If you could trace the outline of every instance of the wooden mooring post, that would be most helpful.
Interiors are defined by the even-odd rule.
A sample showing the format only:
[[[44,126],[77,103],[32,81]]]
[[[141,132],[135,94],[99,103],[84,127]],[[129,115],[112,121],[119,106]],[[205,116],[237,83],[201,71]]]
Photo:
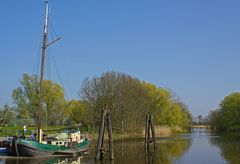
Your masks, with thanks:
[[[153,121],[153,117],[150,113],[146,115],[145,131],[145,150],[149,150],[149,144],[152,143],[153,143],[154,147],[154,150],[156,150],[156,146],[155,133],[154,125]]]
[[[112,130],[112,124],[110,112],[109,110],[104,110],[102,111],[101,122],[99,132],[97,148],[96,149],[96,156],[95,158],[96,160],[101,159],[101,160],[103,159],[103,155],[104,151],[105,150],[103,146],[104,138],[104,134],[106,127],[107,127],[109,142],[110,159],[113,160],[114,158],[114,149],[113,145]]]

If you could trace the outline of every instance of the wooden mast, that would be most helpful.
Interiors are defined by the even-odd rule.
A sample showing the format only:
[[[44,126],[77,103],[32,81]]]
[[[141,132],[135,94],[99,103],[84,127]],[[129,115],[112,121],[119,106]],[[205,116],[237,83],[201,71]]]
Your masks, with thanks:
[[[48,22],[48,1],[46,1],[45,4],[46,4],[45,15],[45,20],[43,34],[43,42],[42,49],[41,62],[41,66],[40,83],[40,95],[38,117],[37,127],[38,129],[37,141],[41,143],[42,139],[42,129],[41,131],[42,125],[42,118],[41,116],[43,112],[42,113],[43,107],[43,99],[42,101],[43,93],[43,85],[45,65],[45,59],[47,44],[47,38]]]
[[[48,46],[49,46],[55,42],[61,39],[61,37],[57,37],[57,38],[58,39],[54,40],[48,44],[47,43],[48,24],[48,14],[49,12],[48,1],[45,1],[46,6],[45,9],[45,19],[43,35],[42,56],[41,54],[41,68],[40,85],[40,105],[38,113],[38,138],[38,142],[41,142],[41,135],[42,121],[41,114],[42,116],[43,105],[43,83],[44,79],[45,63],[46,50]]]
[[[47,38],[48,22],[48,1],[46,1],[45,4],[46,4],[45,19],[44,30],[43,35],[43,39],[42,54],[41,66],[41,70],[40,85],[40,92],[42,88],[42,84],[44,79],[44,71],[45,61],[45,57],[47,45]]]

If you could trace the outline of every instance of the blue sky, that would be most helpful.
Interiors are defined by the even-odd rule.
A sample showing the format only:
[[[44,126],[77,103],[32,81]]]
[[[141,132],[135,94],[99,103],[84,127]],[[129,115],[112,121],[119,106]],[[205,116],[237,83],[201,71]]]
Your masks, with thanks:
[[[220,101],[228,94],[240,90],[240,77],[238,72],[239,68],[240,54],[240,0],[170,0],[123,0],[119,1],[101,0],[50,0],[50,20],[57,32],[63,39],[48,49],[48,59],[55,59],[61,79],[57,75],[53,66],[48,67],[47,77],[57,82],[62,81],[68,98],[78,98],[77,93],[81,86],[83,79],[89,76],[99,75],[104,72],[113,70],[126,73],[159,86],[168,88],[175,92],[188,106],[193,115],[201,114],[205,115],[211,110],[217,108]],[[36,56],[40,54],[43,28],[44,8],[44,1],[36,0],[7,0],[0,3],[0,16],[1,20],[0,33],[0,106],[11,103],[11,91],[18,86],[23,73],[34,73]]]

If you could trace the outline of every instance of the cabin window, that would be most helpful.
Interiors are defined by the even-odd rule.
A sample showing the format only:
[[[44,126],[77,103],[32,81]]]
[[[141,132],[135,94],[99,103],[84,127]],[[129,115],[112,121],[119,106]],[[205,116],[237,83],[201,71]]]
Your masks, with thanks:
[[[58,142],[56,142],[56,145],[58,145]]]

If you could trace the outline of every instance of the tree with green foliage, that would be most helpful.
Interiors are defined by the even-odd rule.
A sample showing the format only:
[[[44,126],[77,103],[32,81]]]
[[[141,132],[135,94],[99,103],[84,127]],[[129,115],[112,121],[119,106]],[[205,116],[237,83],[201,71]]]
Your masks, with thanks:
[[[21,86],[13,90],[12,95],[14,105],[15,104],[17,112],[18,112],[18,119],[22,120],[25,124],[32,124],[35,122],[37,125],[37,120],[38,116],[37,116],[39,108],[39,98],[40,100],[39,93],[39,81],[37,77],[38,76],[31,76],[27,74],[25,74],[24,73],[23,78],[20,82]]]
[[[43,103],[45,107],[46,115],[46,121],[48,125],[62,125],[66,116],[65,100],[64,95],[64,91],[62,87],[60,85],[49,80],[44,80],[43,85]]]
[[[22,120],[22,123],[29,125],[33,124],[38,125],[39,115],[41,121],[45,123],[44,125],[61,125],[65,123],[72,124],[77,124],[81,123],[88,124],[92,124],[95,126],[99,124],[101,114],[103,110],[110,110],[112,117],[113,129],[117,132],[121,131],[122,122],[124,122],[125,131],[131,133],[141,132],[145,124],[145,115],[150,112],[153,114],[155,125],[165,125],[175,127],[187,128],[191,122],[191,115],[186,107],[170,90],[163,88],[159,88],[152,84],[145,82],[126,74],[117,72],[107,72],[98,77],[86,78],[79,93],[81,100],[74,100],[66,101],[64,98],[64,90],[60,85],[48,80],[44,80],[41,92],[39,86],[40,81],[37,76],[31,76],[27,74],[24,74],[19,87],[13,90],[12,97],[16,108],[18,120]]]
[[[220,108],[217,110],[210,113],[208,117],[211,118],[211,125],[217,128],[218,130],[223,131],[236,131],[240,130],[240,94],[239,92],[235,92],[225,97],[220,104]]]
[[[147,91],[149,107],[151,112],[153,113],[155,124],[160,125],[164,125],[173,126],[171,127],[177,126],[186,128],[189,127],[192,118],[190,113],[188,110],[187,106],[178,99],[174,99],[174,95],[171,91],[164,88],[157,88],[155,85],[144,82],[142,84]]]
[[[40,91],[39,86],[40,82],[37,76],[31,76],[27,74],[23,74],[23,78],[20,82],[21,85],[17,88],[13,90],[12,97],[17,110],[19,119],[23,120],[24,124],[29,124],[27,125],[33,124],[38,125],[39,116],[41,120],[46,125],[62,125],[65,117],[65,110],[64,105],[65,101],[63,88],[58,84],[54,83],[49,80],[44,80],[42,89],[41,94],[42,92],[42,99],[40,102]]]
[[[125,131],[133,133],[137,132],[142,130],[145,124],[145,116],[148,112],[152,112],[155,122],[155,124],[160,125],[177,126],[185,128],[190,125],[191,120],[191,116],[186,107],[182,102],[176,101],[169,90],[162,88],[157,88],[155,85],[144,82],[123,73],[115,72],[106,72],[99,77],[95,77],[91,79],[87,78],[84,82],[80,91],[80,95],[83,100],[89,104],[89,114],[91,121],[98,125],[100,120],[101,110],[110,110],[112,115],[113,127],[114,130],[119,132],[121,129],[121,122],[123,121],[126,128]]]
[[[13,121],[15,117],[15,113],[8,105],[4,105],[4,106],[0,111],[0,125],[9,124],[13,123]]]
[[[78,100],[72,100],[67,102],[66,103],[67,113],[68,123],[71,124],[80,124],[80,123],[82,124],[89,123],[88,121],[87,104],[85,102]]]
[[[98,125],[102,110],[110,110],[112,115],[113,126],[114,130],[119,131],[121,130],[121,122],[124,121],[124,126],[128,127],[126,130],[133,133],[139,129],[140,125],[145,124],[142,120],[145,116],[147,109],[144,105],[146,100],[144,97],[146,96],[146,92],[142,86],[140,81],[138,79],[130,77],[130,76],[122,73],[112,72],[108,72],[103,74],[99,77],[95,77],[92,79],[87,78],[84,82],[80,94],[81,98],[85,101],[91,105],[89,110],[92,121],[96,125]]]

